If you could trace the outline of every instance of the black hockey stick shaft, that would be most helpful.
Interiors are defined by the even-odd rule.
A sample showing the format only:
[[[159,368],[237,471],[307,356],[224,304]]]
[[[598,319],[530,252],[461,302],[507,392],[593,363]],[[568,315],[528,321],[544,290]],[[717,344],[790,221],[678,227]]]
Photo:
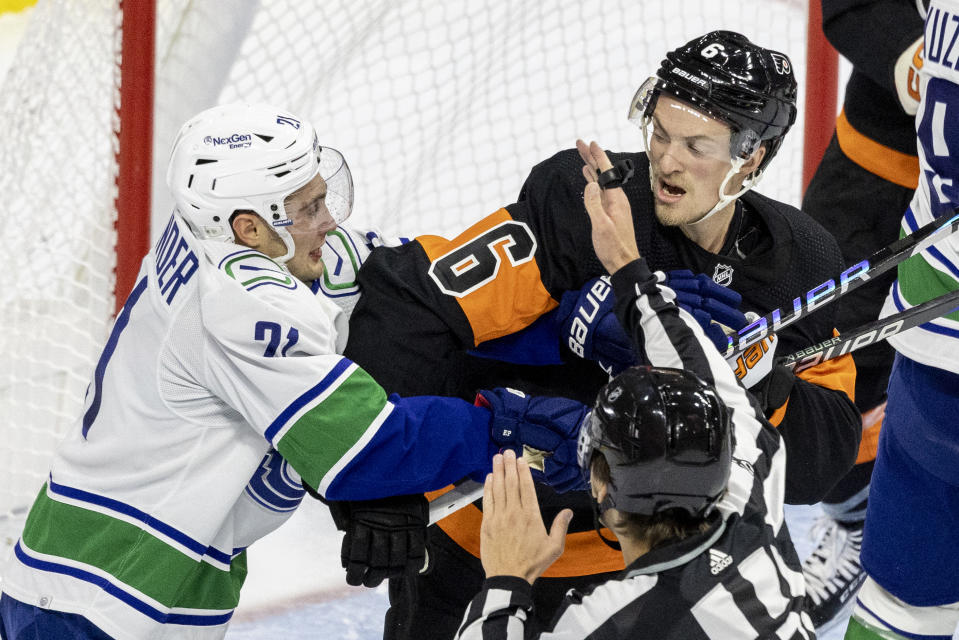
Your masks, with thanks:
[[[777,364],[782,364],[797,372],[889,338],[899,333],[935,319],[959,308],[959,290],[955,290],[901,312],[864,325],[857,329],[829,339],[807,348],[777,359]]]
[[[778,308],[750,323],[727,338],[728,342],[724,357],[728,358],[743,352],[746,348],[771,333],[775,333],[794,322],[845,295],[953,233],[959,229],[959,209],[949,217],[940,217],[923,226],[912,233],[881,249],[869,257],[846,269],[836,277],[826,281],[793,300],[793,308],[788,311]]]

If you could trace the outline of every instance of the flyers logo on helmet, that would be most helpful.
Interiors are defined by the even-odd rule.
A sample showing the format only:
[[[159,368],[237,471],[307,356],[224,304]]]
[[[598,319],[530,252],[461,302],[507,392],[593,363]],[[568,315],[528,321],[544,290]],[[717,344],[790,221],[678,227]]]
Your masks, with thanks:
[[[784,55],[779,53],[771,52],[771,58],[774,64],[776,72],[782,75],[789,75],[791,72],[791,64],[788,58]]]

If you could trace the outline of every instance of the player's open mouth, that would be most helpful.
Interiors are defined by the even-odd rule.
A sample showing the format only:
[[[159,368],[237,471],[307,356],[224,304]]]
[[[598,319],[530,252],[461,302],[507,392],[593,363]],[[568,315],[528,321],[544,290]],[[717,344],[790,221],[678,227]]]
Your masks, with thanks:
[[[312,250],[309,255],[311,259],[315,261],[319,261],[322,257],[322,247]]]
[[[665,202],[671,203],[679,201],[686,192],[686,190],[680,187],[671,184],[662,179],[658,179],[658,193],[659,199]]]

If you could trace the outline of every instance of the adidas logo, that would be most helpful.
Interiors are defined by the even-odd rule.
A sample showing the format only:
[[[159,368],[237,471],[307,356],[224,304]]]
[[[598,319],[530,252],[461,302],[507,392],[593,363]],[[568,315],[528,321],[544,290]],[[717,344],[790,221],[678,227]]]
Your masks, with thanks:
[[[713,575],[716,575],[728,567],[733,561],[732,557],[720,551],[713,549],[709,549],[710,565],[710,570]]]

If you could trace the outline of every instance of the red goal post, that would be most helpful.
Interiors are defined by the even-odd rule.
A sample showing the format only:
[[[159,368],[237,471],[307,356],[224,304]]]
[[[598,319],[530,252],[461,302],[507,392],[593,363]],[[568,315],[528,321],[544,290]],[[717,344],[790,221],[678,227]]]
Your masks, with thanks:
[[[391,234],[448,234],[514,200],[530,167],[580,137],[599,140],[608,149],[641,149],[640,133],[625,120],[632,92],[656,69],[664,52],[717,27],[742,31],[757,43],[786,52],[792,58],[803,91],[800,92],[800,118],[760,186],[760,192],[798,205],[804,175],[816,163],[835,124],[836,54],[807,34],[807,15],[819,9],[817,0],[39,0],[0,92],[0,202],[4,213],[2,262],[9,283],[0,289],[4,313],[0,348],[6,365],[0,369],[0,411],[7,417],[0,443],[0,560],[16,537],[26,509],[45,478],[51,453],[60,438],[68,434],[84,406],[84,392],[115,312],[131,287],[151,237],[169,216],[171,203],[163,181],[171,141],[181,122],[212,103],[241,100],[268,101],[307,117],[315,124],[322,144],[340,149],[348,159],[356,182],[356,208],[350,224]],[[808,30],[820,34],[819,17],[813,17]]]

